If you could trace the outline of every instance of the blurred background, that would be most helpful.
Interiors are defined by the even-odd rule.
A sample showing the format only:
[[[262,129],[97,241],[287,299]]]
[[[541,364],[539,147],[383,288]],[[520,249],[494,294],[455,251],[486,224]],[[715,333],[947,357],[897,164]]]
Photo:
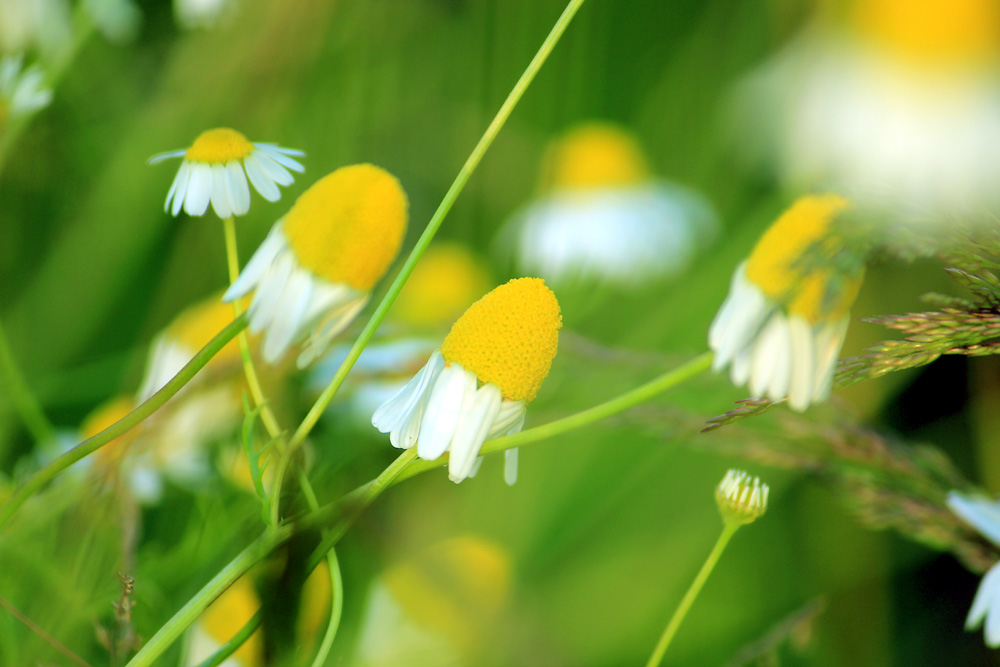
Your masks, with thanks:
[[[607,400],[704,351],[707,329],[737,267],[766,227],[800,194],[834,188],[852,196],[872,219],[905,215],[929,224],[996,210],[1000,19],[994,2],[815,1],[590,0],[583,7],[465,189],[437,237],[460,256],[402,298],[377,342],[440,341],[457,314],[488,289],[520,274],[543,273],[562,303],[565,326],[552,372],[528,414],[528,428]],[[563,0],[474,0],[41,2],[0,0],[0,47],[45,70],[53,99],[29,121],[0,112],[0,130],[17,137],[4,144],[0,169],[0,314],[13,356],[63,441],[78,442],[84,420],[106,401],[139,388],[151,340],[183,310],[227,285],[221,224],[212,216],[171,218],[161,206],[178,163],[145,166],[152,154],[187,147],[205,129],[222,126],[305,152],[306,171],[273,205],[254,194],[249,214],[237,221],[241,256],[247,258],[303,189],[341,165],[371,161],[398,176],[411,201],[408,252],[471,150],[562,10]],[[862,526],[820,474],[756,467],[698,435],[702,423],[747,395],[722,376],[705,376],[655,399],[638,418],[627,414],[522,450],[519,482],[507,488],[500,461],[488,457],[477,477],[456,487],[439,469],[391,489],[358,522],[337,547],[345,580],[344,620],[328,664],[619,665],[643,663],[722,527],[712,493],[728,467],[748,467],[772,486],[769,514],[737,534],[668,652],[668,664],[934,665],[1000,663],[962,624],[979,581],[950,555]],[[146,639],[262,529],[257,499],[225,470],[240,416],[225,439],[212,435],[206,472],[178,481],[168,477],[148,501],[88,470],[74,470],[29,505],[0,541],[0,595],[93,665],[107,663],[122,570],[135,577],[130,623]],[[1000,367],[992,358],[946,358],[928,367],[853,386],[802,418],[820,424],[863,419],[889,434],[938,446],[972,480],[1000,492],[994,410]],[[398,453],[368,423],[372,403],[387,390],[364,382],[393,374],[373,362],[360,368],[310,440],[310,476],[323,504],[376,476]],[[938,261],[883,259],[870,267],[854,318],[919,310],[924,291],[956,292]],[[6,490],[52,456],[58,445],[37,446],[0,386],[0,465]],[[335,360],[306,376],[270,370],[265,379],[286,424],[304,415]],[[52,648],[0,609],[0,665],[63,664]],[[891,336],[878,326],[853,322],[843,356]],[[747,425],[763,434],[788,430],[787,410],[779,407]],[[427,356],[399,367],[396,380],[410,376]],[[399,267],[399,260],[373,294],[375,305]],[[373,307],[340,340],[349,343]]]

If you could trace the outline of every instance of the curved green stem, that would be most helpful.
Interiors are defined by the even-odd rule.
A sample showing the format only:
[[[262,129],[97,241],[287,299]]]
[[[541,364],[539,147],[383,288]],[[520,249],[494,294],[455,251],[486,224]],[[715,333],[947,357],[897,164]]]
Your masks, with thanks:
[[[312,667],[322,667],[332,647],[341,620],[343,605],[343,580],[338,560],[336,556],[335,549],[331,548],[327,553],[327,560],[331,578],[331,593],[332,597],[330,617],[321,645],[312,663]]]
[[[512,449],[555,436],[568,431],[585,426],[635,406],[702,373],[710,368],[713,354],[707,352],[676,368],[669,371],[649,382],[606,402],[564,418],[510,435],[493,439],[485,442],[480,450],[481,455]],[[445,465],[448,460],[444,457],[431,461],[417,461],[395,480],[400,482],[413,476]]]
[[[691,606],[711,573],[731,538],[741,524],[734,521],[726,522],[713,549],[675,611],[645,667],[658,667],[672,639]]]
[[[224,644],[210,656],[195,667],[217,667],[224,662],[248,640],[251,635],[259,629],[262,621],[262,613],[259,609],[244,626]]]
[[[452,206],[510,115],[557,43],[584,0],[571,0],[568,4],[534,57],[525,70],[464,164],[387,292],[332,379],[313,406],[290,440],[290,450],[294,451],[306,438],[343,383],[351,369],[383,320],[419,260],[427,249]]]
[[[38,446],[43,448],[53,443],[55,430],[47,418],[40,404],[30,390],[10,348],[2,322],[0,322],[0,375],[4,380],[4,384],[22,422]]]
[[[190,381],[215,355],[224,346],[246,327],[247,321],[245,316],[236,319],[210,341],[168,382],[148,399],[120,420],[52,461],[36,473],[14,492],[0,510],[0,528],[4,527],[25,501],[52,479],[72,465],[136,426],[151,415]]]
[[[293,527],[271,527],[227,565],[194,596],[164,625],[155,634],[129,662],[126,667],[144,667],[153,663],[198,617],[207,607],[241,576],[245,574],[251,567],[293,536]]]

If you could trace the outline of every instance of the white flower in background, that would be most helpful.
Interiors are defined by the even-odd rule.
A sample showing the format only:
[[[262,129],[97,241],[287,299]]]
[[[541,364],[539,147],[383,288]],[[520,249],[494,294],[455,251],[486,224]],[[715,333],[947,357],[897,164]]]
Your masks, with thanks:
[[[23,55],[17,55],[0,57],[0,127],[2,127],[7,119],[32,113],[47,106],[52,98],[52,92],[45,84],[45,74],[37,64],[23,69]]]
[[[514,245],[517,272],[541,276],[556,286],[577,281],[597,281],[621,287],[632,287],[648,281],[679,274],[690,264],[698,247],[715,234],[715,214],[706,199],[692,190],[651,177],[635,137],[611,124],[589,123],[573,129],[550,146],[543,170],[543,195],[513,216],[501,234],[501,244]]]
[[[401,245],[408,221],[408,200],[397,179],[381,168],[368,164],[343,167],[322,178],[301,195],[289,212],[275,223],[269,234],[224,296],[228,302],[255,291],[248,312],[251,333],[263,332],[262,357],[270,363],[277,362],[291,345],[309,336],[298,362],[300,368],[308,365],[323,353],[334,336],[345,328],[366,304],[372,289],[395,258]]]
[[[850,204],[835,194],[802,197],[768,229],[758,242],[750,256],[734,273],[729,293],[711,325],[708,344],[714,353],[713,367],[717,372],[731,365],[731,380],[737,385],[749,384],[753,396],[766,396],[776,401],[787,397],[791,408],[801,411],[829,396],[836,359],[843,343],[849,321],[849,310],[860,288],[863,268],[852,262],[841,268],[835,265],[835,256],[845,252],[845,240],[837,232],[834,221]]]
[[[858,206],[913,225],[945,225],[957,217],[987,222],[1000,207],[1000,193],[993,176],[1000,171],[1000,4],[993,0],[845,0],[844,23],[819,22],[744,85],[743,110],[749,113],[739,136],[757,153],[772,160],[787,186],[794,189],[826,188],[850,196]]]
[[[149,164],[155,164],[170,158],[184,157],[166,198],[165,207],[174,216],[178,215],[182,207],[188,215],[203,216],[210,202],[216,214],[221,218],[247,214],[250,203],[249,181],[262,197],[271,202],[279,200],[281,195],[278,186],[288,186],[295,180],[289,170],[302,172],[305,168],[291,156],[304,156],[301,151],[281,147],[268,143],[251,143],[243,134],[228,128],[216,128],[202,133],[188,149],[159,154],[150,158]]]
[[[977,591],[965,625],[966,631],[973,631],[984,625],[985,643],[992,648],[1000,647],[1000,564],[996,564],[985,575]],[[971,497],[956,491],[948,493],[947,502],[952,511],[969,524],[996,546],[1000,547],[1000,502],[980,497]]]
[[[174,13],[177,21],[184,29],[210,29],[229,18],[236,12],[238,2],[234,0],[174,0]]]
[[[375,411],[371,422],[381,433],[390,433],[390,444],[401,449],[416,445],[419,458],[433,461],[449,451],[449,478],[456,483],[475,473],[480,448],[487,439],[520,431],[523,424],[527,403],[534,399],[549,370],[557,349],[561,316],[558,301],[540,278],[520,278],[496,288],[471,306],[455,323],[439,350],[434,352],[421,371],[391,399]],[[505,480],[512,485],[517,478],[517,450],[506,451]]]
[[[0,0],[0,52],[13,53],[30,51],[37,49],[44,55],[52,55],[69,45],[73,37],[70,6],[66,0]]]
[[[112,41],[121,43],[131,41],[137,37],[141,26],[142,14],[138,7],[130,0],[80,0],[88,10],[92,19],[100,32],[107,38]]]

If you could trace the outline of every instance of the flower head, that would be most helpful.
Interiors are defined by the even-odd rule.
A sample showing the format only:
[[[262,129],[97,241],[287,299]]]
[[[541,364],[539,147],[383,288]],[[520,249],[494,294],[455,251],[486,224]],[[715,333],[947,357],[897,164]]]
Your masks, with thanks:
[[[713,366],[717,371],[731,365],[731,379],[739,386],[749,381],[751,392],[756,396],[766,395],[773,400],[788,398],[791,408],[802,411],[813,402],[824,400],[830,391],[834,366],[849,322],[849,311],[861,286],[861,269],[836,267],[834,258],[845,249],[846,242],[833,225],[834,221],[850,204],[837,195],[804,196],[781,216],[762,237],[747,260],[737,268],[727,297],[709,329],[709,344],[715,355]]]
[[[360,164],[341,168],[321,179],[302,194],[285,217],[279,220],[223,298],[227,302],[256,290],[249,309],[251,333],[266,330],[262,351],[264,359],[272,363],[278,360],[291,344],[312,333],[298,364],[303,367],[322,353],[331,339],[348,325],[366,303],[371,289],[396,257],[406,230],[408,215],[407,198],[397,179],[381,168],[368,164]]]
[[[148,161],[152,165],[169,158],[184,157],[167,196],[164,208],[176,217],[182,208],[188,215],[200,216],[205,213],[210,201],[216,214],[221,218],[245,214],[249,211],[250,195],[247,178],[264,198],[273,202],[280,199],[279,185],[286,186],[294,182],[290,171],[302,172],[305,168],[290,156],[304,156],[301,151],[279,147],[269,143],[251,143],[243,134],[228,128],[216,128],[202,133],[188,149],[156,155]]]
[[[769,489],[768,484],[762,484],[758,477],[751,477],[745,472],[731,468],[716,489],[716,501],[725,523],[750,524],[764,514],[767,508]]]
[[[965,625],[967,631],[975,630],[985,623],[985,643],[992,648],[1000,647],[1000,564],[996,564],[986,573],[977,591]],[[952,511],[995,545],[1000,547],[1000,502],[980,497],[971,497],[956,491],[948,493],[947,504]]]
[[[513,216],[500,237],[514,246],[518,269],[541,276],[556,284],[595,281],[631,288],[647,281],[677,274],[689,264],[698,245],[713,234],[716,220],[711,207],[700,195],[686,188],[652,177],[637,139],[630,133],[612,124],[592,122],[580,125],[552,143],[547,152],[541,176],[543,194]]]
[[[429,248],[414,269],[395,302],[391,314],[394,321],[422,329],[450,326],[476,298],[487,290],[491,283],[489,272],[481,260],[462,244],[444,242],[436,243]]]
[[[416,444],[420,458],[433,460],[450,451],[449,477],[458,482],[473,474],[480,447],[489,438],[519,431],[523,424],[526,404],[534,399],[557,351],[561,314],[555,295],[538,278],[519,278],[494,289],[471,306],[456,322],[441,347],[409,383],[374,413],[371,423],[383,433],[389,433],[392,446],[408,448]],[[509,450],[505,478],[511,484],[516,478],[516,450]]]
[[[52,99],[52,91],[44,85],[44,73],[37,64],[23,69],[23,55],[0,56],[0,129],[4,126],[8,119],[31,113],[47,106]]]

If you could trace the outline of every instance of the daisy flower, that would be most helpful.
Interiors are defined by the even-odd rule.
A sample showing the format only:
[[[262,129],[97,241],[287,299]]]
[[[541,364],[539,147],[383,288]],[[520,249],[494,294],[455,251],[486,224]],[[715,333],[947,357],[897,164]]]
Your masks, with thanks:
[[[738,267],[732,279],[730,291],[709,330],[709,345],[715,354],[713,366],[718,372],[731,364],[731,379],[737,385],[748,383],[754,396],[766,396],[776,401],[787,397],[792,408],[801,412],[812,403],[824,400],[830,392],[834,367],[849,321],[849,310],[857,295],[862,281],[861,269],[847,271],[832,266],[835,256],[845,250],[845,240],[834,231],[833,222],[850,204],[835,194],[802,197],[776,221],[760,239],[749,258]]]
[[[790,188],[823,187],[848,194],[858,205],[912,224],[937,225],[959,216],[993,222],[985,213],[1000,208],[1000,194],[992,176],[1000,170],[1000,4],[993,0],[849,0],[841,22],[819,21],[744,85],[744,107],[751,112],[742,135],[760,144],[761,154],[771,159]],[[763,133],[761,119],[773,124]]]
[[[165,208],[174,216],[178,215],[182,207],[188,215],[203,216],[210,202],[216,214],[221,218],[246,214],[249,210],[250,198],[249,181],[261,196],[272,203],[281,197],[278,185],[287,186],[295,180],[289,170],[302,172],[305,168],[291,156],[302,157],[303,152],[266,143],[251,143],[243,134],[228,128],[216,128],[202,133],[188,149],[159,154],[149,159],[149,164],[155,164],[170,158],[182,157],[183,161],[166,196]]]
[[[234,317],[232,308],[220,302],[221,293],[198,302],[180,313],[154,340],[150,350],[143,379],[137,394],[137,400],[142,403],[161,388],[181,370],[211,339],[232,322]],[[227,343],[215,356],[201,374],[239,362],[240,352],[236,339]],[[191,382],[185,388],[191,387]]]
[[[965,625],[966,631],[974,631],[985,624],[985,643],[992,648],[1000,647],[1000,562],[986,573],[977,591]],[[1000,547],[1000,502],[994,501],[979,497],[970,497],[956,491],[948,493],[947,503],[951,510],[996,546]]]
[[[519,431],[523,424],[527,403],[534,399],[557,351],[561,314],[556,297],[539,278],[519,278],[498,287],[476,302],[456,321],[440,349],[434,352],[421,371],[391,399],[374,412],[372,423],[380,432],[389,433],[391,445],[400,448],[417,447],[419,458],[433,460],[450,451],[449,476],[456,483],[474,474],[480,448],[485,440]],[[517,477],[517,451],[509,449],[506,453],[505,480],[512,485]]]
[[[396,178],[381,168],[366,163],[341,168],[321,179],[300,196],[289,212],[275,223],[269,234],[224,296],[227,302],[256,291],[249,308],[250,332],[265,332],[262,348],[263,359],[275,363],[292,344],[310,336],[298,361],[300,368],[308,365],[323,352],[332,338],[347,326],[366,304],[373,286],[381,278],[397,255],[407,226],[408,206],[406,195]]]
[[[501,244],[514,245],[518,271],[542,277],[556,285],[581,280],[594,280],[621,287],[634,287],[648,280],[677,275],[689,265],[698,246],[712,236],[716,227],[713,208],[696,192],[652,176],[636,139],[628,132],[610,124],[588,123],[573,129],[549,147],[542,172],[542,196],[514,215],[501,234]]]
[[[52,91],[44,85],[44,73],[37,64],[23,69],[23,54],[3,56],[0,60],[0,129],[7,119],[32,113],[47,106],[52,98]]]

